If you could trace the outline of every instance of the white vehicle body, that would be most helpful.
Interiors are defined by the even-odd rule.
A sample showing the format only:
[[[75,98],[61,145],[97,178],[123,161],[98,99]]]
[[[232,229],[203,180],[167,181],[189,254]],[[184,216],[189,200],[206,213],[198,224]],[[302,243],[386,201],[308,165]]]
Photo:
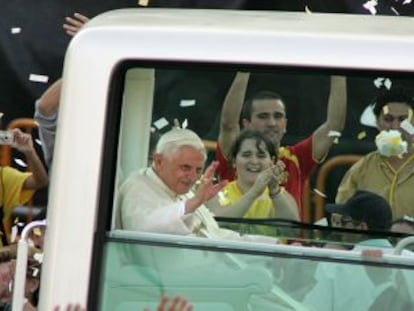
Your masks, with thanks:
[[[48,229],[42,276],[39,310],[51,310],[56,305],[63,305],[69,302],[87,304],[92,269],[94,265],[93,254],[94,243],[102,243],[103,237],[96,235],[99,217],[102,180],[106,176],[102,169],[105,154],[111,148],[105,145],[108,115],[114,111],[110,106],[114,75],[121,64],[127,61],[152,62],[162,61],[171,62],[224,64],[262,66],[292,66],[306,68],[363,70],[379,70],[407,73],[414,73],[414,24],[411,18],[404,18],[295,13],[201,10],[138,9],[109,12],[92,19],[73,39],[66,54],[63,79],[64,83],[59,114],[59,124],[52,171],[48,211]],[[145,103],[131,112],[136,123],[135,140],[143,143],[135,147],[136,159],[117,159],[125,162],[128,169],[145,166],[148,140],[151,112],[152,74],[149,70],[147,77],[127,75],[125,83],[124,102],[139,98]],[[335,251],[308,249],[304,247],[296,249],[302,254],[311,253],[319,257],[339,256]],[[134,88],[133,83],[138,83],[143,78],[144,88]],[[383,261],[403,260],[391,255]],[[293,252],[288,246],[279,252]],[[267,248],[259,245],[251,248],[256,249]],[[359,257],[352,253],[349,258]],[[406,260],[405,265],[414,264]]]

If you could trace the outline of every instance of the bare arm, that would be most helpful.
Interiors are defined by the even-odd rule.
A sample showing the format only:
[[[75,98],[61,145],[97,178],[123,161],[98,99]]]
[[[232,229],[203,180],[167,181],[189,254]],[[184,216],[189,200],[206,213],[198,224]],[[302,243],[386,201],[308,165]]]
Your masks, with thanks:
[[[212,211],[216,216],[227,217],[238,217],[240,218],[244,216],[257,198],[263,194],[264,190],[268,187],[270,196],[276,209],[276,214],[277,218],[299,220],[298,209],[296,202],[290,194],[279,186],[280,182],[280,174],[284,169],[279,165],[275,165],[261,172],[257,177],[253,186],[246,191],[241,198],[229,206],[224,207],[218,206],[213,207]]]
[[[79,13],[75,13],[74,12],[73,17],[66,17],[65,20],[63,27],[68,35],[70,36],[74,36],[89,20],[89,18]]]
[[[33,146],[32,138],[30,134],[24,133],[18,129],[13,129],[14,137],[14,147],[25,155],[26,159],[31,170],[32,174],[26,179],[23,187],[26,189],[37,189],[45,187],[48,183],[48,176],[46,171]]]
[[[272,178],[268,184],[269,190],[269,195],[273,202],[273,205],[276,211],[277,218],[293,220],[299,221],[299,216],[298,207],[296,201],[288,191],[285,191],[284,187],[280,186],[283,181],[284,177],[285,165],[282,161],[278,160],[272,168]]]
[[[250,73],[242,72],[237,72],[235,77],[225,98],[221,112],[220,127],[218,139],[221,148],[223,152],[224,156],[228,157],[230,153],[230,149],[233,142],[240,132],[239,120],[244,102]]]
[[[313,158],[317,161],[322,161],[329,151],[335,139],[335,136],[328,136],[329,132],[332,131],[341,132],[345,126],[347,98],[346,85],[346,78],[342,76],[331,76],[331,80],[330,91],[327,110],[327,119],[313,134]]]
[[[282,188],[280,188],[277,192],[269,194],[276,207],[276,212],[277,218],[299,221],[299,216],[297,204],[295,200],[290,193]]]
[[[227,184],[227,180],[224,180],[216,184],[214,182],[214,175],[216,168],[217,170],[218,162],[214,160],[208,167],[205,171],[204,175],[198,188],[193,198],[189,199],[185,202],[185,213],[192,213],[203,204],[214,199],[219,191]]]
[[[59,79],[52,84],[43,94],[39,100],[38,107],[37,107],[39,112],[44,116],[50,116],[56,113],[59,106],[60,94],[61,96],[62,79]]]

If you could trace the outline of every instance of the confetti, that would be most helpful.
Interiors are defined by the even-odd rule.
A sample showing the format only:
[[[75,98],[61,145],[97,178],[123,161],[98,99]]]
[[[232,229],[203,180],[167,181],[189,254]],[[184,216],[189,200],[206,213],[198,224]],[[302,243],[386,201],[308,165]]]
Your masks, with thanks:
[[[143,6],[148,6],[149,2],[149,0],[138,0],[138,5]]]
[[[227,195],[227,191],[225,190],[221,190],[223,191],[219,191],[217,195],[218,195],[218,198],[220,205],[225,206],[230,204],[231,203]]]
[[[305,12],[308,14],[312,14],[312,12],[306,4],[305,8]]]
[[[386,80],[385,78],[384,85],[387,89],[388,90],[390,90],[392,85],[392,81],[391,80],[387,78]]]
[[[163,128],[169,124],[168,119],[167,121],[164,117],[162,118],[161,118],[154,122],[153,124],[158,130]]]
[[[328,133],[328,137],[341,137],[341,132],[332,130],[331,129]]]
[[[391,11],[393,11],[398,17],[400,15],[398,11],[393,7],[392,6],[390,7]]]
[[[358,140],[361,140],[365,138],[366,136],[366,132],[365,131],[361,131],[357,136]]]
[[[384,105],[386,106],[383,106],[382,111],[383,109],[383,114],[385,115],[389,114],[389,109],[388,105]]]
[[[12,28],[11,29],[11,34],[17,34],[21,32],[21,28],[19,27],[14,27]]]
[[[188,127],[188,121],[189,120],[185,119],[182,124],[182,128],[185,129]]]
[[[400,123],[400,127],[404,130],[411,135],[414,135],[414,126],[410,123],[409,119],[406,119]]]
[[[333,141],[334,144],[338,144],[339,143],[339,139],[337,136]]]
[[[43,253],[35,253],[33,256],[34,260],[38,261],[40,263],[44,262],[43,261]]]
[[[19,222],[19,218],[17,217],[16,217],[13,222],[15,224],[17,224]]]
[[[322,192],[315,188],[312,190],[318,195],[324,198],[327,198],[327,196]]]
[[[389,78],[379,77],[375,79],[373,83],[377,88],[381,88],[383,86],[387,89],[389,90],[390,89],[392,85],[392,81]]]
[[[33,268],[32,277],[36,277],[38,275],[39,271],[39,269],[35,267]]]
[[[383,85],[383,81],[386,79],[382,77],[379,77],[375,79],[374,82],[373,82],[376,87],[379,88]]]
[[[33,82],[47,83],[49,79],[49,77],[45,75],[34,74],[30,74],[29,76],[29,80]]]
[[[406,0],[402,3],[404,4],[402,5],[409,4],[413,1],[411,0]]]
[[[180,107],[188,107],[195,106],[196,104],[196,100],[194,99],[182,99],[180,102]]]
[[[28,167],[28,166],[23,160],[19,158],[15,158],[14,161],[16,164],[22,167]]]
[[[413,114],[413,110],[410,108],[408,111],[408,118],[407,116],[408,121],[412,121]]]
[[[36,138],[35,141],[35,143],[39,145],[40,146],[42,146],[42,143],[40,139],[38,138]]]
[[[373,109],[375,105],[374,104],[370,104],[372,105],[367,106],[362,113],[360,119],[360,123],[363,125],[371,127],[376,127],[376,117],[373,111]]]
[[[377,0],[371,0],[367,1],[367,2],[363,4],[363,7],[369,11],[372,15],[376,15],[377,12],[376,7],[378,4]]]

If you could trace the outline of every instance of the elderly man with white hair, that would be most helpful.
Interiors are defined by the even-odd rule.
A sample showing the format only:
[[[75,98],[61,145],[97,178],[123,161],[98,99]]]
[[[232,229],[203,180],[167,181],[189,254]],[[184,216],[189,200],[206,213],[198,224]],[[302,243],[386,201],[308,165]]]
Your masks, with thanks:
[[[212,229],[218,229],[217,225],[209,212],[203,204],[213,198],[227,182],[213,183],[214,173],[218,163],[214,162],[205,170],[202,180],[200,180],[204,169],[204,165],[206,158],[206,151],[203,143],[197,134],[187,129],[174,128],[162,136],[158,142],[153,158],[152,166],[134,173],[129,177],[121,187],[120,193],[121,201],[121,228],[129,230],[136,230],[162,233],[208,235],[206,227],[210,225]],[[193,187],[199,179],[197,191],[193,192]]]

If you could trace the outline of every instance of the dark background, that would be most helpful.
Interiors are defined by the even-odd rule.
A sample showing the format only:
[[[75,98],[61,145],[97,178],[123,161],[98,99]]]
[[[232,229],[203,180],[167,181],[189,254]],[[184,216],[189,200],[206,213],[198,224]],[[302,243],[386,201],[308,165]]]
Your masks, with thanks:
[[[0,24],[0,111],[4,113],[2,128],[12,120],[21,117],[32,117],[35,100],[41,95],[50,84],[61,76],[65,51],[70,38],[62,29],[65,16],[71,16],[75,11],[91,17],[111,9],[139,7],[137,1],[93,0],[38,0],[2,1]],[[159,70],[156,74],[156,87],[155,100],[157,106],[154,119],[164,117],[171,120],[176,117],[181,120],[188,119],[190,128],[194,129],[205,138],[216,139],[220,107],[233,77],[232,72],[184,71]],[[329,81],[327,76],[298,76],[274,73],[252,74],[248,90],[248,95],[259,88],[268,88],[279,92],[284,98],[288,108],[289,127],[284,143],[290,144],[308,135],[321,123],[325,120]],[[286,0],[282,1],[264,0],[233,0],[153,1],[149,0],[149,7],[167,7],[225,9],[305,11],[305,6],[313,12],[347,13],[352,14],[371,14],[363,5],[366,0]],[[351,77],[348,81],[348,112],[346,129],[339,144],[334,146],[330,156],[341,153],[366,153],[373,148],[372,139],[376,131],[359,125],[358,119],[364,108],[371,103],[378,90],[373,83],[372,78]],[[389,15],[414,16],[414,4],[403,4],[405,0],[394,0],[384,1],[378,0],[377,15]],[[179,110],[177,117],[177,105],[181,99],[197,99],[197,106]],[[49,83],[43,83],[28,81],[31,73],[49,76]],[[367,138],[360,140],[356,139],[357,133],[367,131]],[[18,34],[10,33],[12,27],[20,27],[22,31]],[[331,186],[336,189],[336,179]],[[399,82],[392,78],[393,85]]]

